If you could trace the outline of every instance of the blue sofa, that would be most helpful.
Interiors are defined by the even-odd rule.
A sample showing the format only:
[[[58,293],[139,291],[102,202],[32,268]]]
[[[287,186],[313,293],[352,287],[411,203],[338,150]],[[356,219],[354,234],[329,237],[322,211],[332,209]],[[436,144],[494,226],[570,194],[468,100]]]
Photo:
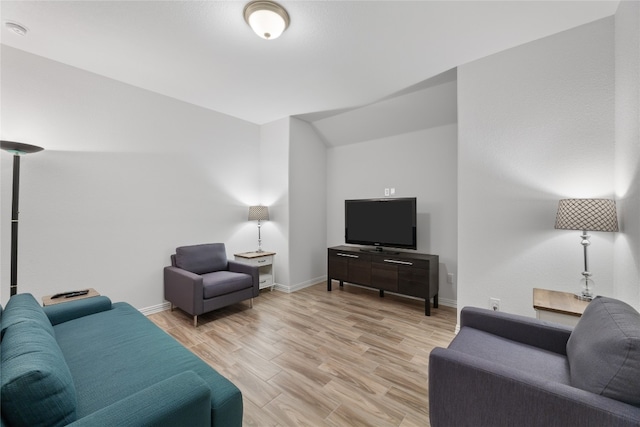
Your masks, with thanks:
[[[1,418],[3,426],[193,426],[241,426],[243,410],[242,395],[237,387],[126,303],[111,303],[108,297],[101,296],[43,307],[29,294],[19,294],[10,298],[4,310],[0,309],[0,334]]]
[[[624,302],[610,298],[597,297],[587,307],[575,328],[568,327],[527,317],[469,307],[462,309],[460,320],[461,329],[448,348],[436,348],[430,353],[429,368],[429,413],[432,426],[517,426],[521,427],[552,426],[640,426],[640,314]]]

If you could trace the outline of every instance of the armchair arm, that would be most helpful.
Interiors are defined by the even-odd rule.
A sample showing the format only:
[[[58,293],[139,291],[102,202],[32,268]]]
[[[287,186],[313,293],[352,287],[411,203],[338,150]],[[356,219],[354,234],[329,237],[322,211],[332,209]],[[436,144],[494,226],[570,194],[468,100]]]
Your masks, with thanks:
[[[162,381],[97,411],[70,424],[74,427],[93,426],[113,427],[128,426],[182,426],[186,427],[195,426],[211,426],[211,391],[204,380],[192,371],[187,371]]]
[[[204,297],[203,288],[203,280],[202,276],[196,274],[176,267],[169,266],[164,268],[164,298],[192,315],[199,315],[203,313],[203,301]]]
[[[490,310],[472,307],[464,307],[460,315],[460,327],[469,327],[480,330],[518,342],[530,345],[560,354],[566,355],[566,345],[572,331],[571,327],[544,321],[533,318],[501,312],[495,312]]]
[[[56,325],[67,321],[112,309],[112,302],[107,296],[96,296],[79,300],[66,302],[62,304],[56,304],[43,307],[44,312],[48,317],[52,325]]]
[[[259,293],[259,267],[241,263],[236,261],[228,260],[228,267],[229,271],[248,274],[252,276],[253,285],[254,291],[254,297],[257,297]]]
[[[594,426],[638,426],[640,422],[640,408],[563,384],[541,379],[532,374],[523,372],[463,353],[448,349],[436,348],[431,352],[429,362],[429,411],[431,426],[518,426],[522,427],[579,425],[587,427]]]

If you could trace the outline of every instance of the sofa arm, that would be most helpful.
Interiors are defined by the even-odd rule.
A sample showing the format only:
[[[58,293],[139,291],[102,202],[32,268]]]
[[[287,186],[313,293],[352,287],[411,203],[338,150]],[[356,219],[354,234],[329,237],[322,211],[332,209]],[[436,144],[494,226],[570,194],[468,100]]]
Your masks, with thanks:
[[[241,263],[236,261],[231,261],[231,259],[228,263],[228,269],[233,272],[242,273],[250,275],[252,278],[254,290],[254,297],[257,297],[259,293],[259,267]]]
[[[620,426],[638,426],[640,422],[640,408],[563,384],[550,382],[537,376],[453,350],[437,348],[431,352],[429,360],[429,412],[432,426],[517,426],[521,427],[578,425],[582,427],[611,425]]]
[[[173,266],[164,267],[164,298],[192,315],[198,315],[203,314],[204,310],[203,303],[204,297],[202,276]]]
[[[566,345],[572,331],[571,327],[513,314],[472,307],[464,307],[460,315],[460,327],[469,327],[480,330],[514,341],[540,348],[560,354],[566,355]]]
[[[204,380],[192,371],[187,371],[162,381],[76,421],[69,425],[74,427],[91,426],[112,427],[129,426],[182,426],[186,427],[197,426],[211,426],[211,391]]]
[[[94,314],[112,309],[112,302],[107,296],[98,296],[42,307],[53,326],[67,321]]]

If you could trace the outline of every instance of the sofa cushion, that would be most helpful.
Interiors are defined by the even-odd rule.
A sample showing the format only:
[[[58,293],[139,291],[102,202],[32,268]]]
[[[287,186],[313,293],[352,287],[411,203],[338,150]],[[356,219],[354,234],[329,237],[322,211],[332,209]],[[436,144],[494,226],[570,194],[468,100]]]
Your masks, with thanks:
[[[13,324],[5,329],[5,334],[2,342],[1,363],[2,376],[0,386],[2,418],[13,426],[54,426],[65,425],[76,420],[76,393],[71,374],[60,349],[52,335],[35,322],[25,321]]]
[[[203,275],[203,297],[206,299],[223,295],[253,287],[253,280],[251,276],[246,274],[227,271],[219,271]]]
[[[587,307],[567,342],[567,355],[569,360],[571,384],[575,387],[640,407],[640,314],[628,304],[612,298],[596,297]]]
[[[242,395],[236,386],[213,369],[201,359],[163,331],[136,309],[125,303],[114,303],[111,310],[68,321],[55,326],[56,337],[73,377],[78,398],[77,413],[80,419],[169,378],[187,371],[193,371],[211,387],[212,426],[240,426],[242,422]]]
[[[0,332],[0,336],[3,336],[6,330],[11,326],[18,323],[28,321],[35,322],[42,329],[47,332],[53,337],[55,337],[55,333],[52,325],[43,309],[37,301],[31,294],[25,293],[12,296],[9,300],[5,308],[2,318],[2,328]]]
[[[227,269],[227,261],[225,245],[222,243],[217,243],[213,244],[206,244],[178,247],[176,250],[176,267],[189,271],[196,274],[202,274]]]

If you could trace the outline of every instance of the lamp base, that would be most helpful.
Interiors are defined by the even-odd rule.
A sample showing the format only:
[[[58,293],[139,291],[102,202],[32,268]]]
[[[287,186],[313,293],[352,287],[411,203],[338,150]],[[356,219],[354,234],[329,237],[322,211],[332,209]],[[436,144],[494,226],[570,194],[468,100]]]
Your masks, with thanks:
[[[574,297],[579,300],[584,301],[591,301],[593,300],[593,296],[586,296],[579,294],[574,294]]]

